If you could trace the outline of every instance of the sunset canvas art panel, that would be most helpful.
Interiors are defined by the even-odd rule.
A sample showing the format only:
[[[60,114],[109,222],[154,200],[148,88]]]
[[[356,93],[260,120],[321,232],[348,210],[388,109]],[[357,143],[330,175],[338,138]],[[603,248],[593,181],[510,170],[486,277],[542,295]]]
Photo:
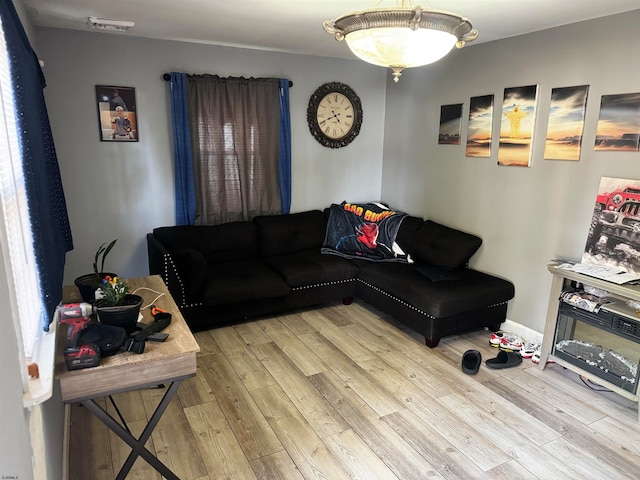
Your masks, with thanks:
[[[438,144],[445,144],[460,145],[460,136],[462,113],[462,104],[454,104],[450,105],[442,105],[441,109]]]
[[[628,94],[603,95],[601,99],[600,111],[594,148],[597,151],[638,151],[640,135],[640,93],[631,93]]]
[[[562,160],[579,161],[583,134],[585,112],[589,85],[557,88],[552,89],[550,108],[545,147],[544,158],[552,160]]]
[[[503,98],[498,159],[498,165],[507,166],[518,166],[529,167],[531,162],[531,150],[535,119],[538,85],[505,88]]]
[[[491,157],[491,148],[494,95],[485,95],[470,98],[470,104],[469,119],[467,131],[468,131],[465,156],[470,157]]]

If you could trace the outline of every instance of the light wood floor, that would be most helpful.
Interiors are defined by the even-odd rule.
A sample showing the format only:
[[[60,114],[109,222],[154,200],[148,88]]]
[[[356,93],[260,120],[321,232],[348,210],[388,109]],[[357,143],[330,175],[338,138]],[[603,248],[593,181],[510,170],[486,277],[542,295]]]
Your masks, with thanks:
[[[612,393],[604,393],[589,387],[576,375],[554,364],[541,371],[529,359],[513,369],[491,370],[483,366],[475,377],[461,373],[460,362],[464,350],[479,349],[485,359],[496,357],[497,351],[488,345],[489,332],[483,331],[443,339],[435,350],[424,346],[422,337],[402,330],[374,308],[357,302],[349,306],[338,305],[255,321],[195,334],[201,347],[197,377],[185,381],[146,445],[183,480],[244,479],[476,479],[640,479],[640,432],[636,404]],[[72,480],[113,479],[130,450],[85,409],[74,404],[71,411],[70,476]],[[139,433],[164,392],[162,388],[117,395],[116,400],[131,429]],[[140,457],[127,479],[160,479],[159,475]]]

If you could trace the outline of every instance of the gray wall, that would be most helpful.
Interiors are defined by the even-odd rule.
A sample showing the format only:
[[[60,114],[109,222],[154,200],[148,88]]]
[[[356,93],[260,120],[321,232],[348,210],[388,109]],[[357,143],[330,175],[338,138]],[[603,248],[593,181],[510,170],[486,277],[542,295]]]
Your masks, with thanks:
[[[601,95],[640,92],[640,67],[631,48],[637,43],[640,10],[633,12],[485,44],[471,45],[430,67],[406,71],[398,85],[387,85],[387,100],[382,197],[398,208],[478,234],[485,242],[472,261],[473,267],[508,278],[516,284],[516,297],[509,307],[508,318],[539,332],[543,329],[551,277],[546,268],[550,259],[561,257],[579,260],[584,248],[598,185],[602,176],[640,179],[640,153],[595,152],[593,148]],[[466,158],[464,146],[470,97],[494,93],[494,141],[498,137],[504,88],[539,84],[532,162],[531,168],[497,167],[497,140],[491,158]],[[551,88],[590,84],[580,162],[543,160]],[[461,146],[437,145],[440,105],[464,102]]]
[[[292,140],[292,212],[322,208],[333,202],[380,200],[386,79],[386,71],[355,60],[344,60],[195,44],[127,37],[111,34],[53,29],[37,29],[39,54],[45,63],[47,105],[54,135],[68,207],[75,248],[67,257],[65,280],[69,284],[77,276],[89,272],[94,252],[99,244],[118,237],[118,244],[107,262],[109,268],[126,277],[148,274],[145,235],[155,227],[174,224],[174,197],[171,130],[170,125],[169,84],[161,79],[164,72],[212,73],[224,76],[267,76],[288,78],[295,83],[290,91]],[[316,142],[310,134],[306,122],[306,113],[309,97],[318,86],[328,81],[339,81],[352,87],[361,98],[364,112],[361,133],[351,145],[340,149],[329,149]],[[135,143],[99,142],[94,85],[116,85],[136,87],[140,142]]]

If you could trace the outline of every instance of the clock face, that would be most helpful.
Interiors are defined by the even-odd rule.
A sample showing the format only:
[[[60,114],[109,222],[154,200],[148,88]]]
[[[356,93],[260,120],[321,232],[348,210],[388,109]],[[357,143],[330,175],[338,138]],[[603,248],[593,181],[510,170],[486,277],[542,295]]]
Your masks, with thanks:
[[[310,131],[317,141],[323,145],[332,148],[344,147],[353,141],[359,133],[362,120],[362,108],[359,98],[351,88],[346,85],[336,82],[331,82],[323,85],[316,90],[310,99],[307,114],[307,119]]]
[[[344,94],[337,92],[331,92],[319,101],[317,112],[317,124],[326,136],[332,139],[337,139],[345,137],[350,131],[354,123],[354,112],[352,103]]]

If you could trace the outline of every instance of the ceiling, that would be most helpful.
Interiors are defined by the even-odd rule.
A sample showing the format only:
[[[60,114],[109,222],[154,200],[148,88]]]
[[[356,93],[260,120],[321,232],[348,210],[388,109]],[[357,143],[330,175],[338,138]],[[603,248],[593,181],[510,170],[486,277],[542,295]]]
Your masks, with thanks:
[[[394,0],[243,0],[239,1],[229,0],[21,0],[33,25],[99,32],[88,26],[88,16],[135,22],[135,27],[126,33],[117,32],[99,33],[185,41],[342,58],[354,58],[344,42],[337,42],[322,29],[322,22],[354,11],[378,7],[393,7],[401,3]],[[638,0],[435,0],[407,2],[441,10],[449,11],[468,17],[479,32],[479,38],[471,45],[500,39],[640,8]]]

